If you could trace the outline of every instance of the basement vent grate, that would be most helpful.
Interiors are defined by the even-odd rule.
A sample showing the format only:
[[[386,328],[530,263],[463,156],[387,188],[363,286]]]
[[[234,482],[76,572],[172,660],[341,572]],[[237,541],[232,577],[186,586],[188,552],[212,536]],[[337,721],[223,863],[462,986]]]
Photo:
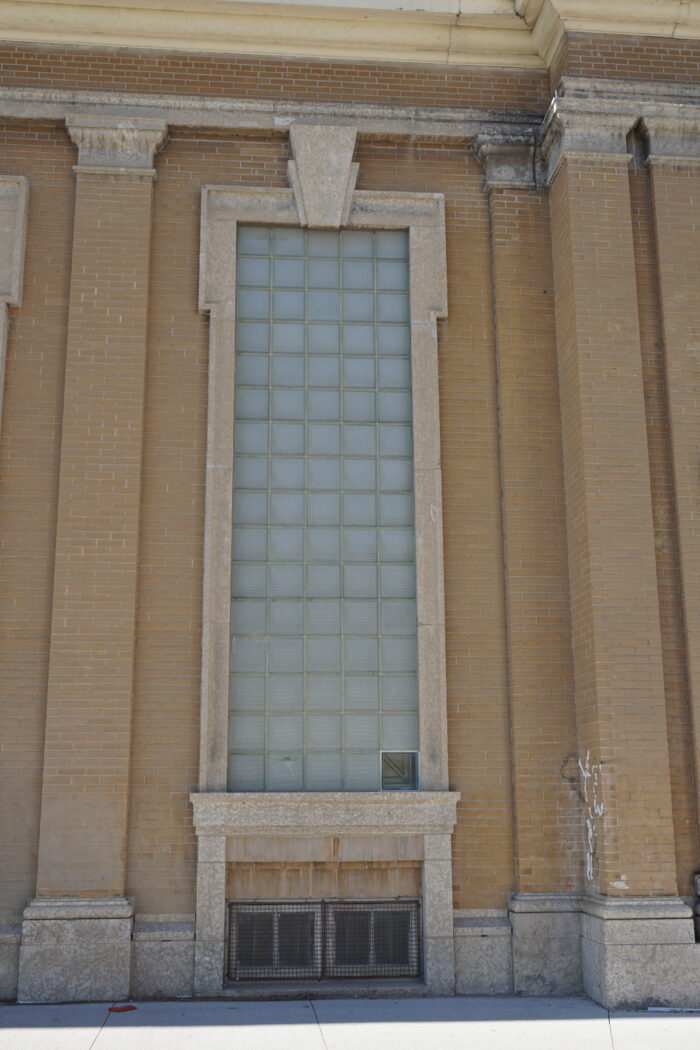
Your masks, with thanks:
[[[255,902],[236,902],[229,905],[229,950],[228,979],[235,980],[306,979],[380,977],[418,977],[420,972],[419,929],[419,901],[402,899],[389,901]]]

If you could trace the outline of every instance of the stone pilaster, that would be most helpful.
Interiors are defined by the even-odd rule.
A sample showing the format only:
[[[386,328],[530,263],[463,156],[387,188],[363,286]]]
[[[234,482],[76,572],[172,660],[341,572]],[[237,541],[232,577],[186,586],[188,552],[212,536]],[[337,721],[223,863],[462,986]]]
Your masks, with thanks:
[[[0,423],[1,427],[8,323],[8,307],[19,307],[21,303],[27,220],[28,190],[28,180],[21,176],[0,175]]]
[[[544,127],[544,152],[548,162],[565,477],[578,741],[578,780],[583,801],[585,842],[585,916],[598,901],[595,919],[582,925],[583,989],[608,1006],[646,1001],[619,984],[620,953],[597,950],[596,945],[617,936],[629,974],[653,970],[657,1001],[664,998],[668,985],[662,971],[673,962],[676,940],[688,940],[689,912],[676,896],[677,891],[661,639],[632,226],[626,136],[635,120],[633,115],[615,115],[611,108],[564,97],[554,101]],[[628,899],[636,904],[631,926],[605,925]],[[658,927],[656,911],[660,908],[673,923]]]
[[[647,141],[655,238],[667,403],[670,427],[673,479],[681,578],[681,588],[693,734],[696,798],[700,810],[700,608],[700,595],[697,584],[700,573],[700,526],[697,509],[700,487],[697,469],[697,455],[700,444],[700,357],[700,221],[698,217],[698,201],[700,193],[700,107],[694,106],[686,116],[645,115],[643,126]]]
[[[495,330],[499,397],[499,429],[507,622],[509,696],[515,813],[516,883],[519,898],[570,891],[576,887],[581,816],[577,794],[561,771],[562,759],[576,751],[562,455],[549,216],[543,168],[532,135],[500,134],[478,136],[475,150],[483,166],[489,199]],[[560,914],[538,913],[536,933],[532,914],[522,907],[510,910],[514,944],[526,946],[514,956],[514,990],[528,994],[562,994],[580,991],[580,967],[561,964],[571,953],[571,938]],[[490,945],[483,939],[472,939],[473,950],[489,951]]]
[[[74,222],[45,741],[45,752],[36,899],[26,911],[20,960],[19,997],[35,1000],[117,998],[128,990],[132,907],[124,896],[139,521],[153,167],[153,154],[164,138],[165,126],[151,121],[72,118],[67,128],[79,151]]]

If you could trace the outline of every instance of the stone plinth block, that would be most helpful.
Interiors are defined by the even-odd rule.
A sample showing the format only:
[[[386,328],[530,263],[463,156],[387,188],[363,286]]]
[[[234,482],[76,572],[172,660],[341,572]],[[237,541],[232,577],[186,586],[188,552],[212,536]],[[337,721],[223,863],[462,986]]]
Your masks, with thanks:
[[[20,1002],[98,1001],[128,998],[130,981],[131,935],[133,920],[132,905],[126,901],[48,901],[35,901],[26,909],[23,925],[19,967],[18,998]]]

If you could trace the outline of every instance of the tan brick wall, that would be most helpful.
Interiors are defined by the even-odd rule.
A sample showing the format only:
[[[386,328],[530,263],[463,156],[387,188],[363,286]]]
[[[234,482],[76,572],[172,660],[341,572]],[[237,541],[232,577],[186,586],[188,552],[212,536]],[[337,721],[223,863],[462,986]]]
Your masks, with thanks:
[[[578,888],[581,866],[582,822],[576,783],[576,740],[563,476],[548,196],[543,191],[494,189],[490,195],[492,251],[498,370],[498,390],[507,613],[508,658],[515,811],[517,889],[522,892],[551,892]]]
[[[673,894],[676,888],[670,782],[666,733],[666,717],[646,431],[628,173],[624,160],[585,157],[563,160],[550,191],[565,476],[577,719],[580,755],[590,775],[585,780],[587,814],[592,826],[589,888],[614,895],[626,892],[638,895]]]
[[[127,92],[181,93],[186,95],[317,101],[354,101],[384,104],[471,107],[544,111],[549,101],[548,75],[545,71],[508,69],[465,69],[402,64],[383,66],[370,63],[334,62],[213,54],[202,55],[131,49],[72,48],[21,44],[6,44],[0,48],[0,63],[4,85]]]
[[[562,76],[566,75],[691,84],[700,81],[700,41],[680,38],[570,33],[563,39],[551,68],[551,83],[554,88]]]
[[[30,179],[30,206],[22,309],[11,311],[0,451],[0,639],[2,670],[3,723],[0,735],[0,917],[16,918],[34,892],[41,786],[57,494],[74,191],[74,151],[63,128],[1,126],[2,172],[25,175]]]
[[[237,863],[227,865],[226,897],[233,900],[366,899],[386,899],[398,897],[419,897],[421,893],[421,866],[412,861],[395,861],[390,864],[377,862],[347,863]]]

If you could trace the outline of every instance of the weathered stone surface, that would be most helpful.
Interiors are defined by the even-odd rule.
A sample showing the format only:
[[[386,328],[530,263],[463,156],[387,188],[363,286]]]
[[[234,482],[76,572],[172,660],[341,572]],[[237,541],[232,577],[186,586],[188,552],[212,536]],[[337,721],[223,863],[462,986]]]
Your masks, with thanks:
[[[459,995],[500,995],[513,994],[513,974],[511,940],[511,927],[507,918],[476,917],[455,920],[455,992]]]
[[[301,224],[312,227],[337,229],[347,220],[359,168],[352,160],[357,133],[356,127],[346,126],[292,124],[290,128],[290,145],[294,159],[288,163],[289,180],[295,193]]]
[[[188,939],[134,939],[132,953],[131,994],[134,998],[152,999],[189,996],[193,995],[194,965],[194,941],[190,930]]]
[[[513,931],[513,980],[515,993],[530,995],[557,995],[580,994],[582,989],[580,916],[578,910],[579,898],[569,894],[555,895],[514,895],[510,903],[510,919]]]
[[[129,995],[132,918],[106,919],[85,918],[81,919],[24,919],[17,995],[20,1001],[43,1002],[116,1000]]]

